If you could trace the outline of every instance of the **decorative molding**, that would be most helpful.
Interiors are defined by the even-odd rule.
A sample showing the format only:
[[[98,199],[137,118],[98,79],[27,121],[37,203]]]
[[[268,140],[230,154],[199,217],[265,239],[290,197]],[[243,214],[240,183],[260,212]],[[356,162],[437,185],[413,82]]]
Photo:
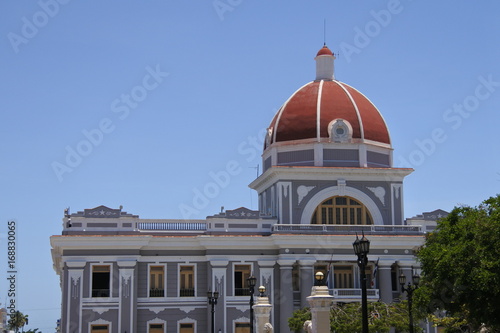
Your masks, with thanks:
[[[110,310],[109,308],[92,308],[92,310],[100,315],[101,315],[106,312]]]
[[[248,305],[234,305],[236,306],[232,306],[237,310],[238,310],[243,313],[249,309]]]
[[[400,184],[392,184],[392,186],[394,190],[394,195],[396,199],[399,199],[400,198],[402,185]]]
[[[367,187],[369,190],[373,192],[375,196],[379,199],[384,206],[385,206],[385,196],[386,192],[384,188],[380,186],[376,187]]]
[[[297,189],[298,200],[298,204],[302,203],[301,202],[307,195],[311,190],[315,188],[315,186],[308,186],[300,185]]]
[[[187,314],[192,311],[196,309],[196,307],[191,307],[186,306],[182,307],[179,307],[179,311],[180,310],[186,313]]]
[[[148,309],[156,314],[158,314],[160,312],[165,310],[167,308],[163,307],[148,307]]]

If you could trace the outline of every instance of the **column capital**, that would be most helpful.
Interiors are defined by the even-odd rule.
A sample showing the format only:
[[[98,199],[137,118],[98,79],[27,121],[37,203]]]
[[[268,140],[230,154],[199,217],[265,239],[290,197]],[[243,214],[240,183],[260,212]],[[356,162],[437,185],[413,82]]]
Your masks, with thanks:
[[[135,268],[136,264],[137,264],[137,260],[133,259],[129,259],[127,260],[119,260],[116,262],[119,268],[119,269],[134,268]]]
[[[66,261],[66,266],[71,269],[83,269],[85,267],[86,263],[85,261]]]
[[[281,269],[292,268],[292,267],[296,262],[296,260],[288,259],[278,259],[277,262]]]
[[[312,259],[302,259],[304,260],[299,260],[299,264],[301,269],[304,268],[308,268],[313,266],[317,261],[318,260]]]
[[[261,267],[273,267],[276,263],[278,261],[274,260],[271,260],[267,261],[263,260],[259,260],[258,262],[258,266]]]

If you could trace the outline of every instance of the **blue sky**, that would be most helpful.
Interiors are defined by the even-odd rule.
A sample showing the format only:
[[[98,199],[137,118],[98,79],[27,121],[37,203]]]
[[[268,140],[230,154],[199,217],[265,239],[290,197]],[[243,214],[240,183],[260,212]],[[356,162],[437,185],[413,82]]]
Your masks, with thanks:
[[[495,1],[289,1],[204,0],[190,1],[94,1],[44,0],[0,2],[0,69],[1,113],[0,218],[3,250],[8,220],[14,219],[18,224],[19,308],[30,316],[30,327],[51,333],[59,316],[60,294],[58,277],[52,269],[49,236],[61,233],[63,210],[69,206],[73,212],[102,204],[147,218],[200,218],[217,213],[223,205],[227,210],[243,206],[256,209],[256,196],[247,186],[255,177],[261,151],[260,133],[266,128],[280,105],[299,87],[315,78],[314,56],[323,43],[323,25],[326,18],[326,44],[337,54],[336,77],[360,90],[379,108],[389,126],[394,148],[394,165],[416,169],[405,181],[405,217],[440,208],[448,211],[458,204],[475,205],[498,192],[500,182],[499,125],[500,87],[499,3]],[[232,174],[228,182],[221,184],[211,198],[195,201],[196,193],[213,181],[212,176],[230,168]],[[6,254],[0,256],[0,272],[7,272]],[[5,303],[5,278],[0,285],[0,302]]]

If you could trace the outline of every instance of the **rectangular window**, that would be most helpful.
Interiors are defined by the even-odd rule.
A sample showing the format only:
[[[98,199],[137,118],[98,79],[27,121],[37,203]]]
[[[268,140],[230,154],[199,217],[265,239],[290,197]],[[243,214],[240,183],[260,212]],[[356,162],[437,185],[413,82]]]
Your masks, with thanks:
[[[348,289],[353,288],[353,267],[351,266],[334,266],[334,288],[337,289]]]
[[[92,268],[92,297],[110,297],[110,265],[93,265]]]
[[[109,326],[107,325],[91,325],[91,333],[108,333],[109,331]]]
[[[235,323],[235,333],[250,333],[250,324],[248,323]]]
[[[150,266],[150,285],[149,296],[152,297],[163,297],[165,296],[164,285],[164,266]]]
[[[248,285],[248,281],[246,280],[250,277],[251,271],[251,265],[235,265],[234,268],[234,295],[237,296],[248,296],[250,295]]]
[[[194,333],[194,324],[190,323],[181,323],[179,326],[179,333]]]
[[[180,297],[194,297],[195,295],[194,278],[194,266],[180,266]]]
[[[164,333],[164,325],[162,324],[150,324],[149,327],[149,333]]]

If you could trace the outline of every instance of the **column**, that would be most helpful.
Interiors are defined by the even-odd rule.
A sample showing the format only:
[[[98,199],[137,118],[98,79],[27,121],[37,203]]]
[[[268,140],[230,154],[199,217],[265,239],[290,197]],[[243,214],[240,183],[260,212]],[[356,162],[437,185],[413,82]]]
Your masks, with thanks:
[[[226,304],[227,294],[227,266],[230,261],[224,260],[219,260],[215,261],[210,261],[212,269],[211,287],[210,287],[212,291],[219,291],[219,298],[215,307],[215,311],[214,315],[215,319],[215,332],[218,332],[220,330],[223,332],[228,332],[226,325],[227,325],[227,308]],[[208,322],[211,323],[211,307],[208,313],[209,317]]]
[[[119,260],[117,263],[119,270],[119,296],[120,300],[119,305],[119,311],[118,332],[133,332],[137,331],[137,315],[136,311],[137,307],[137,286],[135,270],[137,262],[136,260]]]
[[[260,333],[265,333],[265,327],[271,325],[270,321],[270,317],[272,306],[269,302],[269,298],[266,296],[262,297],[256,297],[256,304],[253,306],[255,319],[255,332]]]
[[[293,297],[292,274],[292,267],[296,260],[278,260],[278,264],[280,265],[280,285],[278,289],[280,294],[276,294],[275,304],[277,304],[275,307],[279,309],[279,326],[276,327],[275,332],[286,332],[288,328],[288,318],[292,316],[293,312],[293,305],[294,301]]]
[[[308,305],[307,297],[310,295],[310,291],[314,284],[314,276],[313,265],[317,262],[314,260],[299,260],[300,270],[300,281],[301,303],[301,308],[307,307]]]
[[[379,290],[379,294],[381,301],[387,303],[391,303],[393,300],[392,284],[391,267],[392,262],[386,262],[381,261],[379,262],[377,282]]]
[[[273,260],[260,260],[258,261],[260,276],[257,282],[256,290],[255,291],[257,295],[258,293],[257,289],[262,285],[266,288],[266,295],[268,295],[269,301],[270,303],[274,303],[274,299],[273,294],[275,289],[274,284],[274,267],[277,261]],[[274,311],[271,310],[271,314],[270,315],[272,319],[269,323],[273,324],[274,318]],[[293,293],[292,296],[293,298]]]
[[[63,317],[63,328],[67,332],[82,331],[82,314],[83,280],[83,273],[86,262],[78,261],[66,261],[67,279],[63,293],[66,297],[62,300],[66,305],[66,314],[64,319]]]
[[[312,323],[312,333],[319,333],[330,332],[330,310],[334,297],[329,295],[328,286],[317,286],[312,288],[311,296],[307,297],[307,300],[310,306],[311,311]]]

